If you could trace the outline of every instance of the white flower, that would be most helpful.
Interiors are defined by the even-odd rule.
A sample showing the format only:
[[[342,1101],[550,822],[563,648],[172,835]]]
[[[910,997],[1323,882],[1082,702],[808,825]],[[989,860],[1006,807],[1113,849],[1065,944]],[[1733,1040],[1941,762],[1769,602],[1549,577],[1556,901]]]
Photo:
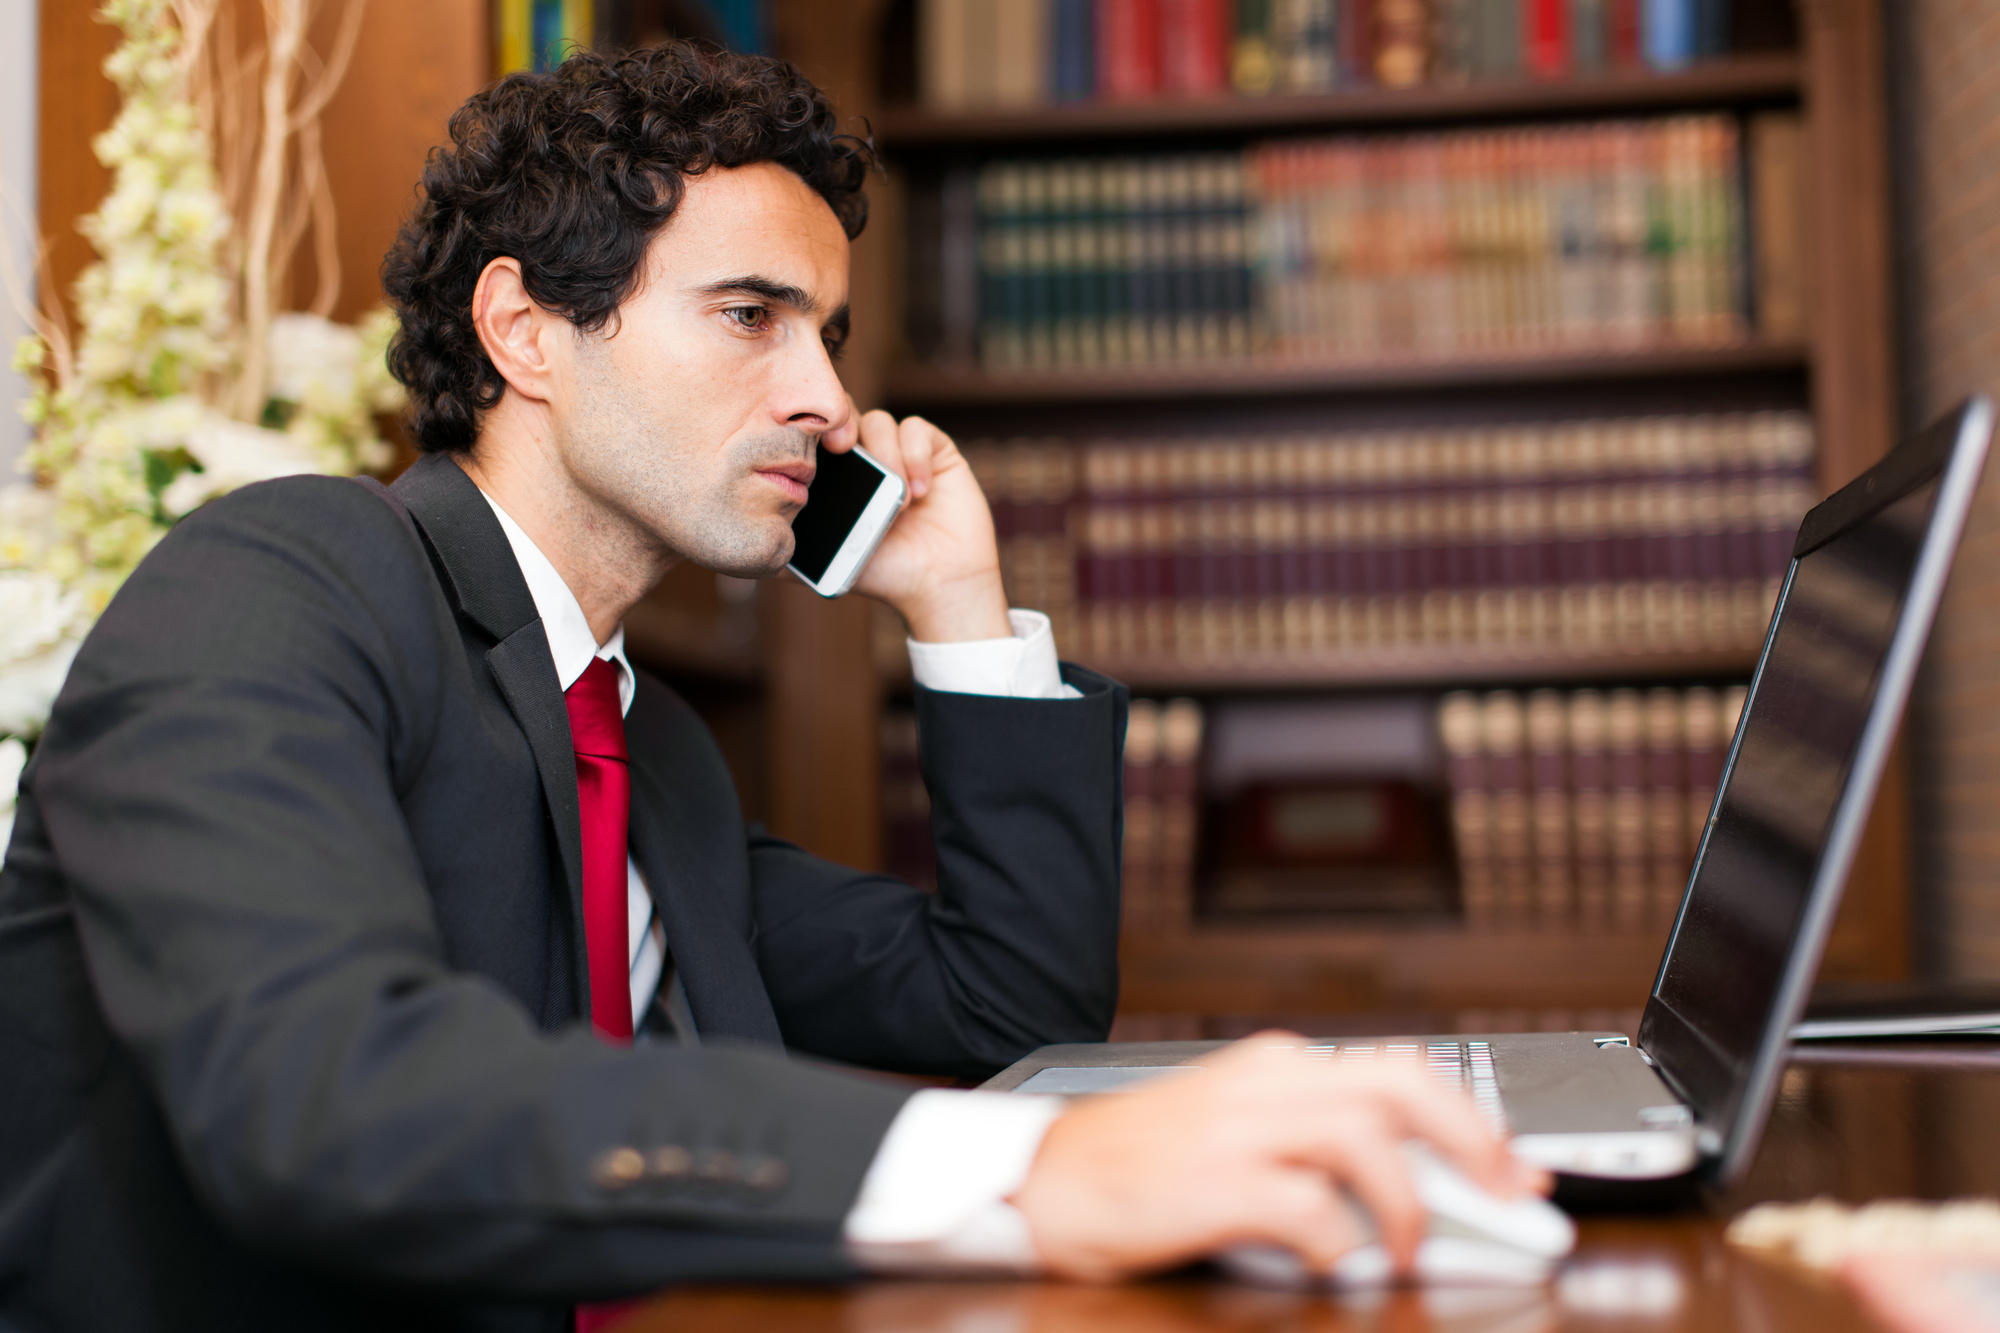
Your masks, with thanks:
[[[239,422],[210,413],[186,436],[187,450],[205,469],[199,473],[185,472],[171,482],[160,497],[161,507],[170,515],[180,517],[210,499],[252,482],[323,471],[319,459],[286,434]]]
[[[20,739],[9,738],[0,741],[0,857],[4,857],[5,851],[11,837],[19,778],[27,758],[26,747]]]
[[[0,735],[38,735],[82,638],[77,628],[82,618],[83,601],[48,574],[25,571],[0,572]]]
[[[355,329],[306,313],[283,313],[273,318],[269,336],[269,397],[302,404],[310,397],[345,402],[355,398],[357,369],[361,351],[361,336]]]

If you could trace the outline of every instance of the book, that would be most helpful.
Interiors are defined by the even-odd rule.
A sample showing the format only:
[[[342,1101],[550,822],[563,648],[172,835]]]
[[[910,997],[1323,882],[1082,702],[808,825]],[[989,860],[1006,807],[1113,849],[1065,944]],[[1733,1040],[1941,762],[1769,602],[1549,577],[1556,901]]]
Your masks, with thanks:
[[[1687,836],[1689,799],[1683,698],[1677,690],[1662,685],[1646,693],[1644,721],[1650,892],[1647,907],[1649,919],[1656,923],[1668,922],[1679,902],[1691,867],[1692,845]]]
[[[1333,87],[1338,76],[1335,46],[1340,0],[1271,0],[1271,37],[1276,87],[1293,92],[1317,91]]]
[[[1156,896],[1160,928],[1166,932],[1184,931],[1193,921],[1195,851],[1198,828],[1198,767],[1203,743],[1204,717],[1201,705],[1192,699],[1176,698],[1165,704],[1160,716],[1160,765],[1158,779],[1159,820],[1160,824]]]
[[[1347,89],[1371,86],[1375,81],[1376,10],[1380,0],[1334,0],[1334,32],[1332,41],[1336,84]]]
[[[1749,200],[1753,221],[1752,261],[1755,323],[1764,337],[1780,341],[1804,338],[1811,325],[1808,276],[1811,270],[1804,179],[1805,154],[1802,121],[1797,112],[1759,112],[1748,118]]]
[[[1682,707],[1682,725],[1687,795],[1685,844],[1691,856],[1702,837],[1718,786],[1729,737],[1722,734],[1720,702],[1714,690],[1704,687],[1691,687],[1684,692]]]
[[[1561,79],[1571,74],[1573,61],[1571,0],[1520,0],[1524,24],[1523,45],[1523,62],[1529,74],[1539,79]]]
[[[1586,689],[1573,692],[1566,701],[1576,894],[1576,921],[1586,931],[1605,929],[1611,921],[1611,883],[1610,772],[1606,748],[1608,727],[1604,697],[1599,691]]]
[[[1487,784],[1480,701],[1474,693],[1460,691],[1446,695],[1440,703],[1438,718],[1439,735],[1445,758],[1460,882],[1461,907],[1469,924],[1489,925],[1495,917],[1496,893],[1491,831],[1491,808]]]
[[[1485,757],[1485,782],[1489,806],[1489,843],[1493,869],[1496,914],[1502,921],[1520,923],[1531,916],[1534,886],[1525,720],[1519,695],[1506,691],[1494,691],[1481,699],[1480,738]]]
[[[1051,8],[1049,19],[1049,87],[1052,100],[1062,102],[1087,100],[1094,95],[1096,88],[1095,50],[1095,0],[1049,0]]]
[[[1697,56],[1696,0],[1642,0],[1642,41],[1645,61],[1655,70],[1670,71],[1686,68]]]
[[[1152,700],[1136,699],[1129,705],[1123,755],[1124,811],[1121,876],[1124,931],[1129,935],[1156,935],[1165,923],[1159,888],[1161,814],[1158,788],[1161,732],[1159,706]]]
[[[1160,87],[1159,0],[1096,0],[1096,29],[1097,89],[1100,96],[1112,100],[1136,100],[1151,97]]]
[[[1610,68],[1613,62],[1612,53],[1611,11],[1613,0],[1568,0],[1569,11],[1568,15],[1570,42],[1570,69],[1579,74],[1598,74]]]
[[[1230,71],[1231,85],[1238,93],[1255,96],[1271,92],[1277,86],[1277,58],[1274,40],[1274,9],[1279,0],[1237,0],[1235,25],[1232,39]]]
[[[993,43],[991,50],[991,105],[1007,107],[1029,107],[1049,101],[1050,0],[983,0],[991,15]]]
[[[1230,14],[1226,0],[1159,0],[1160,89],[1163,94],[1175,96],[1210,96],[1226,90],[1229,80]]]
[[[1605,714],[1605,744],[1609,793],[1608,818],[1610,865],[1610,914],[1613,927],[1625,930],[1638,929],[1646,923],[1649,893],[1648,801],[1646,788],[1644,707],[1640,694],[1635,689],[1620,689],[1609,692]]]
[[[918,40],[921,53],[919,90],[925,106],[941,111],[961,110],[972,103],[969,42],[972,12],[979,0],[921,0],[918,23]]]
[[[1375,0],[1373,19],[1373,71],[1376,84],[1389,88],[1411,87],[1424,83],[1430,71],[1434,21],[1430,0]]]
[[[1528,695],[1525,712],[1532,808],[1534,908],[1537,919],[1547,925],[1566,925],[1574,921],[1578,912],[1574,890],[1573,809],[1569,763],[1568,709],[1560,691],[1540,688]]]

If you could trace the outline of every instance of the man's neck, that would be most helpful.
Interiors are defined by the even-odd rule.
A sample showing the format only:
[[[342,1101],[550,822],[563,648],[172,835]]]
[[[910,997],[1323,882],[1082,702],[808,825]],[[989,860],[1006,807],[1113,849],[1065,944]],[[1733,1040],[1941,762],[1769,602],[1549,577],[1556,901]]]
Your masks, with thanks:
[[[607,642],[632,606],[658,583],[672,563],[671,558],[653,554],[622,519],[592,501],[540,450],[524,460],[520,451],[485,447],[485,439],[473,450],[453,457],[474,483],[515,521],[556,569],[577,600],[598,643]]]

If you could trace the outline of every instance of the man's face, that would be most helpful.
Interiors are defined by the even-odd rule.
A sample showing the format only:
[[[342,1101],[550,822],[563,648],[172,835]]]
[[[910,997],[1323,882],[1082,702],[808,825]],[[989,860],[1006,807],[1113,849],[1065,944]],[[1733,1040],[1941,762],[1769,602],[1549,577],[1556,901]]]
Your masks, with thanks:
[[[552,444],[580,490],[654,536],[668,552],[719,572],[748,577],[776,573],[792,555],[791,520],[804,504],[819,435],[846,425],[853,409],[830,360],[847,331],[848,241],[828,204],[798,177],[776,164],[764,163],[688,177],[683,202],[649,248],[641,284],[602,331],[575,334],[573,357],[559,370],[551,402]]]

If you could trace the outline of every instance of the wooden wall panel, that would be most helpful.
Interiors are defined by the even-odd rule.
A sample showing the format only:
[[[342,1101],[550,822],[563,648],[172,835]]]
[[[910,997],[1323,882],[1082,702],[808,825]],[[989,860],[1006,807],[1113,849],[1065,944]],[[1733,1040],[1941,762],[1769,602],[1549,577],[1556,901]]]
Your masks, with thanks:
[[[97,5],[86,0],[42,0],[39,13],[38,160],[38,217],[40,230],[50,249],[50,268],[56,290],[66,307],[75,278],[96,254],[75,227],[77,220],[95,209],[109,188],[110,178],[91,150],[91,140],[110,125],[118,106],[116,90],[102,72],[102,63],[118,43],[116,30],[94,19]]]
[[[338,209],[338,246],[343,278],[336,318],[348,319],[380,303],[379,265],[411,203],[427,151],[445,139],[449,115],[490,79],[491,61],[487,0],[369,0],[352,68],[324,115],[325,157]],[[335,21],[330,7],[317,26],[316,46],[329,49]],[[302,292],[310,293],[311,263],[304,264]]]

